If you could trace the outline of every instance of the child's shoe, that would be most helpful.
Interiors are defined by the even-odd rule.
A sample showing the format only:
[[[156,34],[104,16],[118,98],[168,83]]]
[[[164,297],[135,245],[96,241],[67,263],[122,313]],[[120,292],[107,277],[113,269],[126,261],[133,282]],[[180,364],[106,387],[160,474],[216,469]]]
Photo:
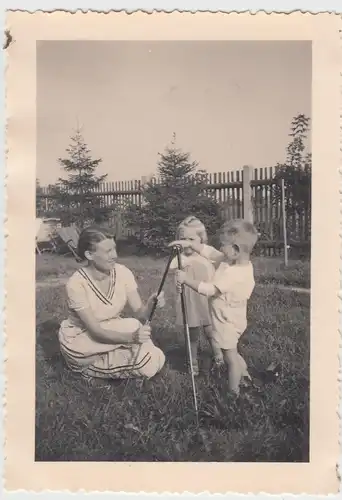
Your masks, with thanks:
[[[220,374],[225,365],[223,358],[219,357],[215,357],[212,364],[211,371],[214,373]]]
[[[240,384],[240,388],[244,394],[253,392],[255,396],[256,395],[261,393],[261,388],[257,385],[255,383],[250,374],[247,372],[246,374],[245,372],[241,378]]]
[[[223,366],[224,364],[224,359],[221,357],[214,357],[213,364],[216,366]]]
[[[242,387],[248,387],[252,385],[253,385],[252,379],[248,371],[244,372],[241,378],[240,385]]]

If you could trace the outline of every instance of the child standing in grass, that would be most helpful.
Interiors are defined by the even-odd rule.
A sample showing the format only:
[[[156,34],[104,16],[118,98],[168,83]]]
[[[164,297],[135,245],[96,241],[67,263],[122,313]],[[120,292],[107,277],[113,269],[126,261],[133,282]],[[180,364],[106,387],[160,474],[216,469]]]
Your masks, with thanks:
[[[215,274],[211,280],[201,280],[193,278],[183,271],[178,271],[177,280],[179,285],[184,285],[204,296],[209,298],[210,310],[213,329],[213,336],[222,351],[224,360],[228,367],[229,389],[238,396],[242,377],[249,377],[246,362],[238,352],[237,346],[240,338],[247,326],[247,302],[251,295],[255,285],[253,267],[249,258],[257,240],[257,232],[253,224],[243,220],[233,220],[223,225],[220,232],[221,251],[206,246],[200,241],[188,238],[175,241],[170,245],[180,245],[185,249],[189,248],[200,255],[217,263]]]
[[[199,375],[198,354],[198,350],[201,327],[204,331],[212,348],[215,363],[219,364],[223,363],[222,352],[212,334],[211,319],[209,309],[208,298],[190,287],[186,287],[184,291],[187,314],[187,319],[189,327],[191,353],[194,375]],[[182,268],[188,278],[192,280],[203,281],[209,281],[213,278],[215,270],[213,264],[207,259],[192,250],[191,246],[186,246],[181,256],[181,262]],[[177,235],[178,239],[196,243],[206,248],[207,236],[206,230],[202,222],[194,216],[189,216],[181,222],[178,228]],[[183,325],[183,320],[179,294],[178,293],[176,305],[177,325],[179,326]],[[171,263],[170,268],[175,270],[178,266],[178,262],[176,257]]]
[[[68,318],[62,322],[59,332],[60,348],[68,366],[73,370],[85,376],[110,379],[125,378],[129,376],[150,378],[160,371],[164,364],[165,357],[162,351],[154,345],[151,339],[151,327],[141,325],[148,317],[155,295],[151,296],[145,307],[142,303],[133,274],[128,268],[116,262],[117,258],[116,246],[112,235],[102,228],[95,226],[84,229],[80,235],[78,245],[78,256],[87,263],[73,274],[66,285],[69,313]],[[137,318],[122,318],[121,314],[127,302]],[[162,307],[164,299],[162,294],[159,294],[157,306]],[[139,351],[138,360],[135,354]]]

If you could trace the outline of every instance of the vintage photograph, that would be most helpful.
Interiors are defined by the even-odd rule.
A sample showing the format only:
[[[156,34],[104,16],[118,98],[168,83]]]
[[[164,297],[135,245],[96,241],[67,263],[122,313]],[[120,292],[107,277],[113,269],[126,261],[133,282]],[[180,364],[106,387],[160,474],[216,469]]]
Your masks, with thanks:
[[[6,159],[5,380],[5,487],[7,491],[70,492],[273,494],[336,495],[340,484],[339,464],[339,271],[340,261],[339,226],[340,104],[341,18],[330,14],[155,13],[35,12],[8,12],[6,29],[12,38],[6,49]]]
[[[312,147],[312,44],[310,40],[125,40],[40,40],[36,47],[36,344],[35,461],[158,462],[310,462],[310,295]]]

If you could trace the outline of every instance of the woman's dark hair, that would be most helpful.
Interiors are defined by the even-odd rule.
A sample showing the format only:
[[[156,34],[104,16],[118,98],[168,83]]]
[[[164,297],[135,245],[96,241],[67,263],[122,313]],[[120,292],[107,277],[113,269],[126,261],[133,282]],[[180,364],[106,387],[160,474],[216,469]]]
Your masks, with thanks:
[[[106,228],[100,227],[102,226],[93,225],[82,230],[82,231],[79,237],[78,244],[77,253],[81,260],[85,260],[85,252],[94,250],[97,243],[107,239],[114,239],[114,234],[110,232],[110,230]]]

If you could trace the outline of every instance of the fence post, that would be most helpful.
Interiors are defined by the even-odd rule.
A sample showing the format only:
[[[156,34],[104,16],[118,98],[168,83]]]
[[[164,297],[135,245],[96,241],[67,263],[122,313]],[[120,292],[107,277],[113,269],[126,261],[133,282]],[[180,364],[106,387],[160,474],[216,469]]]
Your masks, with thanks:
[[[249,222],[253,223],[253,217],[252,196],[251,184],[252,172],[250,166],[244,166],[243,169],[243,218]]]

